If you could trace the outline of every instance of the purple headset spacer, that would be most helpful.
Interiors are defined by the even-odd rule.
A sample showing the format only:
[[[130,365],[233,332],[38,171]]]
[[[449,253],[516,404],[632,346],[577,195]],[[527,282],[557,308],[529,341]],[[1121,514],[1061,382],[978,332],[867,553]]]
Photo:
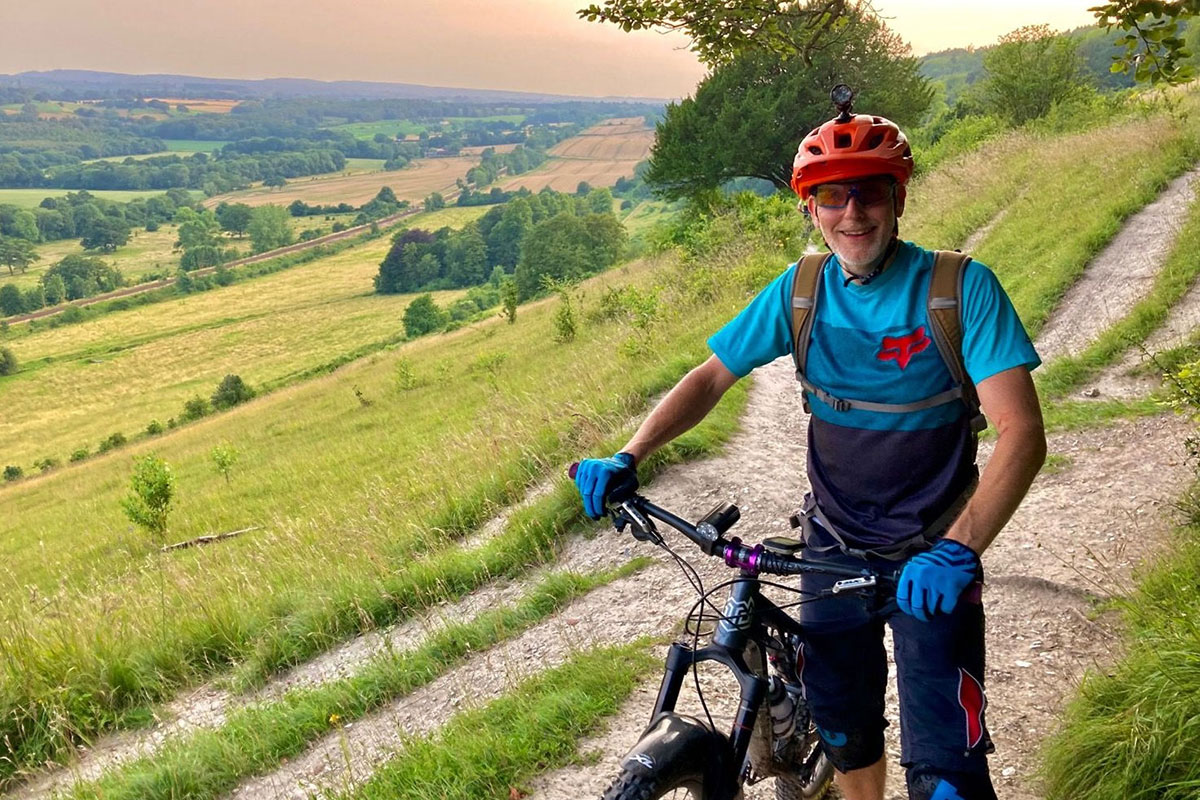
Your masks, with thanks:
[[[759,571],[759,562],[764,551],[763,544],[756,545],[750,552],[747,558],[743,560],[739,560],[736,555],[741,539],[735,536],[724,551],[724,559],[727,566],[740,568],[756,575]]]

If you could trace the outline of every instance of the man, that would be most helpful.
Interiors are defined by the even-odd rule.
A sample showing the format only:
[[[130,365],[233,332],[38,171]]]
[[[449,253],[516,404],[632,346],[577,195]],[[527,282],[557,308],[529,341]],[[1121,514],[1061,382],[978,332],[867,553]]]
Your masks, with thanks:
[[[996,446],[982,477],[975,468],[976,415],[957,393],[945,360],[929,339],[931,324],[926,306],[934,253],[897,238],[913,161],[904,133],[885,118],[850,114],[847,101],[841,114],[804,137],[795,161],[792,184],[832,252],[819,273],[815,310],[803,375],[806,403],[811,408],[807,469],[813,493],[805,500],[805,558],[855,564],[898,575],[897,612],[891,613],[901,706],[902,762],[912,800],[995,800],[985,758],[991,747],[983,717],[984,646],[980,556],[1011,517],[1045,459],[1045,435],[1030,371],[1041,363],[1008,298],[990,270],[975,261],[965,264],[961,285],[962,359],[983,411],[997,430]],[[813,633],[803,652],[802,686],[846,800],[882,800],[884,789],[884,690],[887,670],[879,610],[863,598],[838,598],[802,605],[801,618]],[[714,355],[682,379],[652,412],[620,454],[582,462],[576,480],[588,515],[599,519],[611,480],[702,419],[737,379],[792,350],[791,314],[796,265],[792,265],[708,342]],[[819,590],[822,581],[805,577],[802,588]]]

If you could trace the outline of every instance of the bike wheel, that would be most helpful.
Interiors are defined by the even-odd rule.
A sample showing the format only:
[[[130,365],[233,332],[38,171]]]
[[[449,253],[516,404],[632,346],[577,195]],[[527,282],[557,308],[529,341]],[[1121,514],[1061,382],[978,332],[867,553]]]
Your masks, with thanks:
[[[829,796],[832,790],[834,774],[834,767],[822,750],[815,728],[811,726],[806,735],[799,740],[791,758],[792,769],[785,773],[776,775],[775,792],[777,800],[820,800]]]
[[[623,770],[603,796],[603,800],[707,800],[700,778],[695,776],[680,776],[673,779],[664,779],[658,775],[637,774],[628,770]]]

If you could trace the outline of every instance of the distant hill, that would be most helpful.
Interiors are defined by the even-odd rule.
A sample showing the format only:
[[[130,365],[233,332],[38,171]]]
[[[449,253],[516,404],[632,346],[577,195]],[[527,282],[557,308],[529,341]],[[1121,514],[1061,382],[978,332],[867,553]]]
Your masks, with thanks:
[[[15,75],[0,75],[0,87],[12,87],[54,92],[68,91],[83,99],[100,99],[113,96],[164,96],[184,98],[219,98],[242,99],[287,98],[386,99],[462,100],[480,102],[552,103],[568,101],[665,103],[666,99],[637,97],[593,97],[464,88],[436,87],[412,84],[363,81],[325,81],[295,78],[279,78],[254,80],[213,78],[167,74],[135,75],[84,70],[26,71]]]
[[[947,103],[953,105],[964,89],[983,77],[983,61],[985,54],[996,47],[992,45],[978,48],[956,48],[929,54],[919,59],[921,73],[929,79],[944,82],[947,94]],[[1066,32],[1068,36],[1076,40],[1079,53],[1083,59],[1086,73],[1091,77],[1097,88],[1109,91],[1134,86],[1133,75],[1110,72],[1112,57],[1124,51],[1114,43],[1122,33],[1118,30],[1108,31],[1094,27],[1086,26]]]

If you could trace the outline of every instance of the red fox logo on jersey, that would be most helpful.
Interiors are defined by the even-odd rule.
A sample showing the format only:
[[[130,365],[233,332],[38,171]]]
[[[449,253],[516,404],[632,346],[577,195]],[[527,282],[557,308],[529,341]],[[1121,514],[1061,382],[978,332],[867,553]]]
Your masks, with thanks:
[[[881,349],[877,354],[877,359],[882,361],[895,360],[901,369],[905,369],[914,355],[923,351],[931,344],[931,339],[926,335],[925,326],[920,326],[913,333],[903,336],[895,337],[885,336],[882,341]]]

